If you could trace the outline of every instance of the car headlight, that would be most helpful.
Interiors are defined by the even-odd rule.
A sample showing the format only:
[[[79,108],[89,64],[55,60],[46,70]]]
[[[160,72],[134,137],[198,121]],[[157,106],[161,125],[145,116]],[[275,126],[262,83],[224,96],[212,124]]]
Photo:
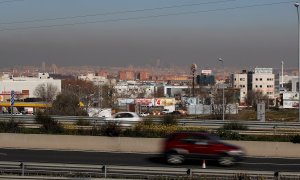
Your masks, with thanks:
[[[245,153],[241,150],[231,150],[227,152],[231,155],[242,155]]]

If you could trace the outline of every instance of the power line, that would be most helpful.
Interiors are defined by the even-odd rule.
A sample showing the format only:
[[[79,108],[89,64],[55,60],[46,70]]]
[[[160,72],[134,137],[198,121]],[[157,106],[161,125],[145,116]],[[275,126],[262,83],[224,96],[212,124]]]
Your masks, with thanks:
[[[0,1],[0,4],[5,3],[15,2],[20,1],[25,1],[23,0],[7,0],[3,1]]]
[[[196,11],[183,12],[177,13],[173,13],[157,15],[145,16],[134,17],[113,19],[104,20],[92,21],[83,22],[71,23],[60,24],[48,25],[38,26],[34,26],[19,28],[4,28],[0,29],[0,31],[9,31],[22,30],[35,29],[46,28],[57,27],[70,26],[86,24],[102,23],[107,22],[116,22],[120,21],[137,20],[153,18],[164,17],[182,15],[194,14],[203,13],[214,12],[221,11],[225,11],[232,10],[249,8],[258,7],[268,6],[275,5],[284,4],[293,2],[295,1],[283,1],[281,2],[273,3],[257,4],[245,6],[241,6],[225,8],[221,8],[208,10]]]
[[[114,15],[119,14],[123,14],[140,12],[149,11],[160,10],[178,8],[185,7],[198,6],[203,5],[214,4],[230,2],[236,1],[238,0],[220,0],[222,1],[205,2],[201,3],[187,4],[178,5],[161,7],[144,9],[131,10],[123,11],[119,11],[102,13],[88,14],[85,15],[71,16],[60,17],[54,18],[36,19],[20,21],[10,22],[0,22],[0,25],[23,24],[21,23],[33,23],[38,22],[51,21],[68,19],[72,19],[89,17],[100,16]]]

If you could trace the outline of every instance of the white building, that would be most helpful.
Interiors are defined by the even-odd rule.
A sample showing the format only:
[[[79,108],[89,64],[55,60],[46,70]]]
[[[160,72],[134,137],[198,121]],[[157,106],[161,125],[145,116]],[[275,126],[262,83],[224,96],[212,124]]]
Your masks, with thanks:
[[[293,88],[289,91],[296,92],[298,91],[297,82],[298,84],[298,78],[299,80],[298,76],[294,76],[284,75],[282,79],[282,76],[279,76],[279,84],[282,84],[282,80],[283,80],[283,84],[286,84],[291,83],[292,87],[290,88]]]
[[[272,68],[255,68],[254,74],[252,76],[252,90],[259,91],[260,91],[264,94],[268,95],[270,99],[271,98],[274,98],[275,88],[275,76],[273,73],[273,72]]]
[[[16,99],[35,98],[37,97],[34,94],[35,89],[41,84],[45,84],[45,86],[49,85],[50,84],[57,87],[57,93],[61,93],[61,80],[51,78],[48,73],[40,73],[39,72],[38,77],[13,77],[7,74],[5,74],[1,77],[0,78],[0,101],[5,101],[10,98],[10,93],[13,89],[14,90]]]
[[[248,72],[244,71],[241,73],[232,75],[232,84],[234,88],[239,88],[240,90],[240,103],[244,103],[247,96],[248,91],[250,90],[259,91],[266,95],[270,98],[274,98],[275,96],[275,76],[273,72],[272,68],[255,68],[254,72]]]
[[[78,79],[87,81],[91,81],[94,85],[103,85],[108,83],[109,82],[107,78],[102,76],[97,76],[93,73],[89,73],[86,75],[82,75],[78,76]]]
[[[233,74],[233,88],[239,88],[240,90],[240,102],[243,103],[245,102],[245,99],[247,95],[248,82],[247,77],[247,73],[245,72],[240,73],[242,74]]]
[[[190,89],[190,86],[183,85],[179,86],[180,85],[176,86],[178,85],[163,85],[162,88],[163,88],[163,92],[165,97],[173,97],[178,94],[184,95],[182,94],[184,94],[184,90]]]

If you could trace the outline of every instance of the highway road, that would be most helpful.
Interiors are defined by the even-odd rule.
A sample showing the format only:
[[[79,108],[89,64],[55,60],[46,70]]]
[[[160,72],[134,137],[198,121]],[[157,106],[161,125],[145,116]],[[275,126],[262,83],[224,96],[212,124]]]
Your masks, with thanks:
[[[174,166],[166,164],[160,156],[159,154],[145,154],[129,153],[95,152],[64,151],[42,150],[14,149],[0,149],[0,161],[28,162],[36,162],[57,163],[86,164],[113,165],[136,166],[159,167],[176,167],[191,168],[195,169],[200,167],[201,169],[202,161],[189,161],[182,165],[178,166]],[[218,166],[215,162],[206,162],[206,168],[211,169],[251,170],[272,171],[287,171],[300,172],[300,159],[271,158],[263,158],[247,157],[245,161],[239,164],[232,167],[222,167]]]

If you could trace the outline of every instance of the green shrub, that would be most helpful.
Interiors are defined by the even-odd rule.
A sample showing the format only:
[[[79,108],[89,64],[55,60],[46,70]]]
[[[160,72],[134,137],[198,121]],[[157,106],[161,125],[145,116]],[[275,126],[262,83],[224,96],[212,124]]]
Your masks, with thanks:
[[[229,122],[231,123],[227,123],[223,125],[222,129],[227,130],[248,130],[248,127],[247,126],[240,123],[234,122]]]
[[[177,125],[178,123],[178,122],[175,116],[171,115],[167,115],[169,114],[165,115],[164,114],[162,124],[165,125]]]
[[[298,134],[291,137],[291,142],[296,143],[300,143],[300,135]]]
[[[221,138],[225,140],[241,140],[242,138],[242,136],[237,132],[233,132],[235,131],[228,130],[221,128],[219,128],[216,133],[217,133],[217,135]]]
[[[3,133],[18,133],[22,130],[21,129],[19,125],[21,123],[17,122],[13,121],[15,120],[11,120],[7,122],[3,121],[0,122],[0,132]]]
[[[107,123],[101,126],[101,130],[100,130],[102,135],[109,136],[120,136],[122,132],[122,130],[120,126],[116,123],[112,122],[108,122],[110,123]]]
[[[56,121],[46,112],[38,112],[36,116],[35,117],[35,121],[39,124],[41,124],[41,128],[40,128],[42,132],[49,133],[59,133],[59,134],[64,132],[64,129],[62,125]]]
[[[82,119],[78,119],[76,122],[76,125],[81,126],[90,126],[91,124],[89,120]]]
[[[138,123],[134,128],[128,129],[125,130],[122,135],[124,136],[135,137],[143,137],[156,138],[160,138],[165,137],[171,133],[177,132],[180,131],[187,131],[202,132],[206,132],[207,130],[206,128],[198,127],[192,127],[182,126],[172,125],[156,124],[146,125],[143,123]]]

